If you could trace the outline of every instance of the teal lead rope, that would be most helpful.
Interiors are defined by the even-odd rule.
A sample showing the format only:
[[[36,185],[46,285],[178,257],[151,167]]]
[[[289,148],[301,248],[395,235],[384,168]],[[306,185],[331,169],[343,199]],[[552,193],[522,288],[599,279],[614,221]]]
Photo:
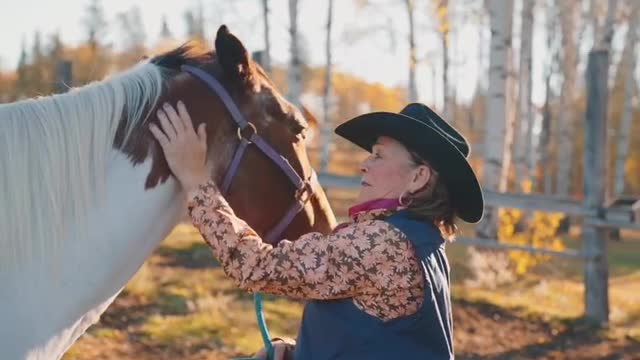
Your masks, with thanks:
[[[266,351],[267,355],[267,360],[274,360],[274,350],[269,333],[264,315],[262,299],[262,293],[254,293],[254,305],[258,324],[261,334]],[[233,360],[261,360],[254,357],[245,357],[243,358],[236,358]]]

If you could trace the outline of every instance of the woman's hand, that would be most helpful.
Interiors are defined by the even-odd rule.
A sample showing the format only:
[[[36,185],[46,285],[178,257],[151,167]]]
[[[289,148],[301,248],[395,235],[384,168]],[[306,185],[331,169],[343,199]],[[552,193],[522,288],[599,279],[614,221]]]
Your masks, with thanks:
[[[295,340],[286,338],[284,339],[275,339],[272,343],[274,350],[274,360],[289,360],[293,359],[293,354],[295,346]],[[259,352],[255,354],[255,357],[261,359],[266,359],[267,357],[266,349],[262,348]]]
[[[163,130],[154,124],[150,125],[150,130],[161,145],[170,168],[185,190],[190,191],[208,180],[206,165],[207,148],[205,127],[204,123],[199,126],[197,132],[195,131],[190,117],[183,102],[179,101],[177,105],[177,111],[170,104],[166,103],[156,112]]]

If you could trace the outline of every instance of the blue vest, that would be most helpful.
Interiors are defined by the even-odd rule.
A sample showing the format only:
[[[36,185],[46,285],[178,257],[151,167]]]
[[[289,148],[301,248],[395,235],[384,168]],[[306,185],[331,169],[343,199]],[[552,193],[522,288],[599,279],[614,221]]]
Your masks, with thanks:
[[[421,262],[425,283],[423,304],[415,314],[385,322],[358,309],[351,298],[335,300],[316,300],[308,302],[305,307],[303,318],[295,349],[294,360],[363,359],[371,360],[384,359],[453,359],[452,312],[449,287],[449,267],[444,250],[444,241],[438,229],[432,225],[409,218],[407,211],[399,211],[385,220],[404,233],[413,245],[416,254]]]

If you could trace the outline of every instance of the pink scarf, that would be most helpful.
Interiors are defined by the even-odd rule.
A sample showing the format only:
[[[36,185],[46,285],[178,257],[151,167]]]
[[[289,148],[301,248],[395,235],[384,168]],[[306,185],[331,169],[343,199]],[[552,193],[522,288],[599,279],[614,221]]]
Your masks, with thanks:
[[[394,210],[400,206],[399,199],[395,198],[391,199],[388,198],[384,199],[376,199],[368,201],[361,203],[349,208],[349,217],[353,219],[356,215],[362,212],[367,212],[369,211],[382,209],[387,210]]]
[[[348,210],[349,216],[352,220],[355,219],[356,215],[360,213],[369,211],[382,209],[387,210],[393,210],[399,207],[400,205],[399,199],[376,199],[364,202],[353,206]],[[333,231],[339,230],[349,225],[349,222],[345,222],[340,224],[335,227]]]

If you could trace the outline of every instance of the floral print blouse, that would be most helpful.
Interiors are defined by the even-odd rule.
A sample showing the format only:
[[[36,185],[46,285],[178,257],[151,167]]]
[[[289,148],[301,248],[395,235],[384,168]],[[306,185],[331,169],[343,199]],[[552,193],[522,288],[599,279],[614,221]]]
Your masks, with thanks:
[[[283,240],[275,247],[264,242],[247,223],[237,217],[214,183],[210,180],[188,195],[188,210],[193,222],[213,250],[214,255],[221,263],[226,274],[236,281],[239,287],[248,291],[275,294],[301,299],[329,299],[352,298],[356,306],[366,313],[386,321],[415,313],[421,304],[424,286],[424,278],[411,244],[402,232],[381,219],[391,214],[392,210],[383,209],[360,212],[352,216],[351,221],[338,227],[330,234],[308,233],[293,241]]]

